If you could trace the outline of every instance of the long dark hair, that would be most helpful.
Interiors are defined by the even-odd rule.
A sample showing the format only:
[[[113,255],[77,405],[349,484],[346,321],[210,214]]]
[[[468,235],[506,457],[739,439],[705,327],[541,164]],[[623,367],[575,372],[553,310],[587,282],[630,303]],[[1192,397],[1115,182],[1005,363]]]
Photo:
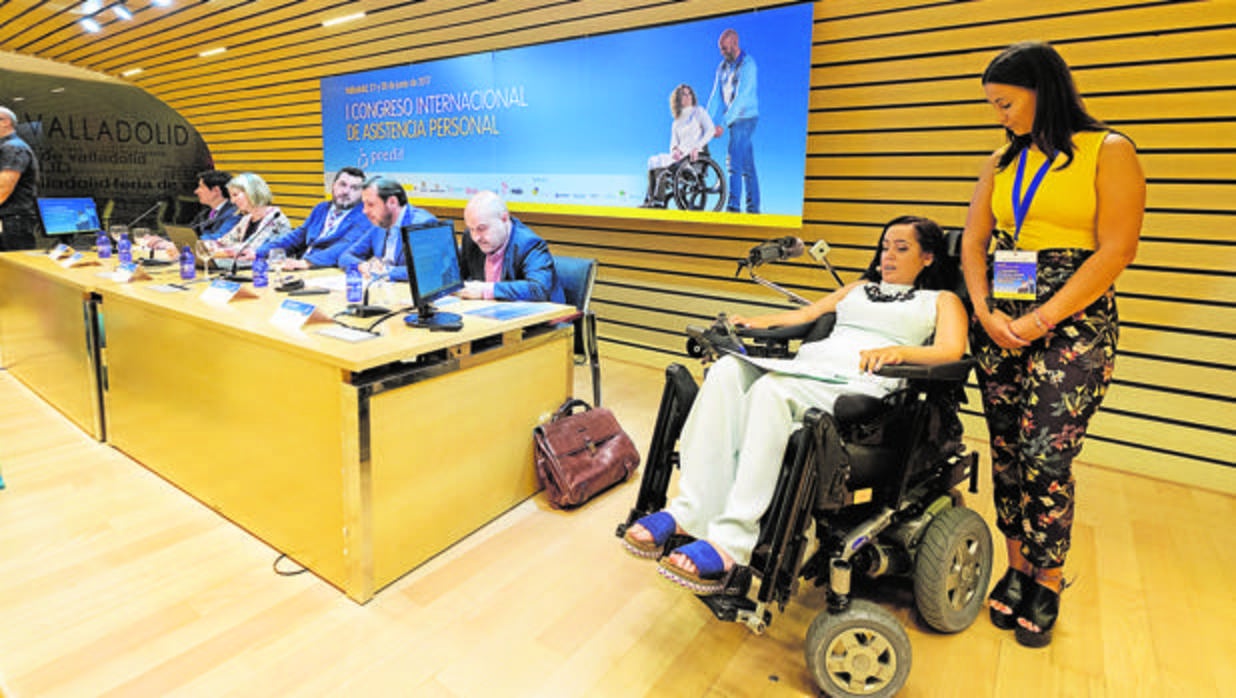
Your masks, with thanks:
[[[916,239],[925,254],[932,254],[933,262],[921,270],[914,282],[914,288],[926,290],[955,290],[958,284],[956,260],[949,255],[946,237],[938,224],[930,219],[918,216],[904,215],[891,220],[885,225],[877,242],[873,259],[861,278],[878,283],[882,281],[881,260],[884,239],[889,229],[894,226],[908,224],[912,225],[916,234]]]
[[[1011,45],[990,62],[982,77],[982,84],[994,83],[1012,85],[1034,90],[1036,94],[1035,118],[1031,133],[1025,136],[1017,136],[1009,129],[1005,129],[1010,144],[997,165],[1002,170],[1024,149],[1033,143],[1046,154],[1063,153],[1067,156],[1058,169],[1063,169],[1072,163],[1073,155],[1073,134],[1082,131],[1097,131],[1107,129],[1107,125],[1089,114],[1076,87],[1068,65],[1054,48],[1047,43],[1028,41]]]

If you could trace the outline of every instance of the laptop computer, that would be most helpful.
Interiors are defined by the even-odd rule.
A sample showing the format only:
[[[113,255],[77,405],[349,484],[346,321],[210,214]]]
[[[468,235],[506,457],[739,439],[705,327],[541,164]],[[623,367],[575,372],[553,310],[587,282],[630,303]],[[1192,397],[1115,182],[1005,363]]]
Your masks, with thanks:
[[[193,249],[198,239],[198,235],[194,229],[188,226],[168,224],[164,224],[164,230],[171,242],[175,244],[178,249],[182,249],[186,245]]]

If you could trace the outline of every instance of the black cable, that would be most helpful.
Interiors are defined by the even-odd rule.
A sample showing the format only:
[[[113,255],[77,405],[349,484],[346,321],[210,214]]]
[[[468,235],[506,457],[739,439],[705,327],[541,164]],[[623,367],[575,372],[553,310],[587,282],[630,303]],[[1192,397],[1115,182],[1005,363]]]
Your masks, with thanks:
[[[280,561],[284,559],[291,559],[285,554],[280,554],[273,562],[272,567],[275,573],[281,576],[295,576],[307,572],[307,568],[301,567],[295,570],[280,570],[279,565]]]

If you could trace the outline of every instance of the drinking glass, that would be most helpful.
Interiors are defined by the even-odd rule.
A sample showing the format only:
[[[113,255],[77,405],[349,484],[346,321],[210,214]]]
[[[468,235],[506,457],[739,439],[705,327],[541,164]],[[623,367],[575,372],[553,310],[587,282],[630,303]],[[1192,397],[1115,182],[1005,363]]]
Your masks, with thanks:
[[[272,287],[277,287],[283,285],[284,281],[283,268],[284,264],[287,259],[286,249],[281,248],[272,248],[268,253],[268,272],[270,276]]]
[[[134,227],[131,231],[131,239],[135,247],[141,245],[143,249],[147,249],[150,257],[153,257],[153,247],[149,248],[141,244],[143,241],[150,242],[147,238],[151,235],[151,229],[146,227]]]
[[[199,239],[196,243],[195,248],[195,252],[198,261],[202,264],[202,268],[204,273],[204,279],[208,284],[210,280],[212,255],[214,246],[207,240],[203,240]]]

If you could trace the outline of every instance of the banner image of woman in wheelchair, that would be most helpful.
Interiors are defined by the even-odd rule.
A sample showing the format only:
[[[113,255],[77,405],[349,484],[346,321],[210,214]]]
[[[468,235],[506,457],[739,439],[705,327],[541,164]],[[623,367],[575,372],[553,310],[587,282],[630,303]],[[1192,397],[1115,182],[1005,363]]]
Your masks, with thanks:
[[[679,83],[669,97],[672,119],[670,149],[668,153],[659,153],[650,157],[648,163],[648,190],[642,206],[648,208],[666,208],[670,197],[674,196],[677,190],[673,185],[674,176],[684,163],[697,163],[701,155],[708,157],[707,145],[714,135],[714,125],[707,111],[699,104],[694,90],[689,85]]]
[[[922,217],[905,216],[892,220],[882,231],[872,262],[862,277],[812,304],[788,311],[757,317],[732,317],[735,325],[762,329],[810,322],[835,311],[837,324],[827,338],[803,344],[793,359],[757,359],[729,354],[711,366],[687,417],[679,439],[679,495],[662,510],[640,518],[623,533],[624,548],[640,557],[658,559],[660,575],[697,594],[718,594],[737,567],[749,564],[763,514],[769,507],[789,437],[808,408],[831,410],[839,396],[858,393],[882,398],[900,387],[901,380],[875,375],[884,365],[907,363],[934,365],[960,360],[966,350],[967,316],[962,300],[949,289],[957,288],[957,273],[938,224]],[[677,533],[698,539],[666,552],[666,543]]]
[[[969,295],[974,302],[971,341],[990,439],[997,525],[1006,538],[1009,568],[989,598],[991,620],[998,628],[1014,630],[1017,641],[1032,648],[1048,645],[1057,616],[1074,513],[1073,459],[1080,451],[1088,424],[1104,396],[1112,376],[1118,330],[1113,282],[1136,254],[1145,206],[1145,179],[1132,141],[1088,114],[1064,59],[1048,44],[1028,42],[1011,45],[988,65],[981,84],[1009,141],[985,163],[970,204],[962,245],[962,263]],[[1021,288],[1013,279],[1032,279],[1034,288]]]

